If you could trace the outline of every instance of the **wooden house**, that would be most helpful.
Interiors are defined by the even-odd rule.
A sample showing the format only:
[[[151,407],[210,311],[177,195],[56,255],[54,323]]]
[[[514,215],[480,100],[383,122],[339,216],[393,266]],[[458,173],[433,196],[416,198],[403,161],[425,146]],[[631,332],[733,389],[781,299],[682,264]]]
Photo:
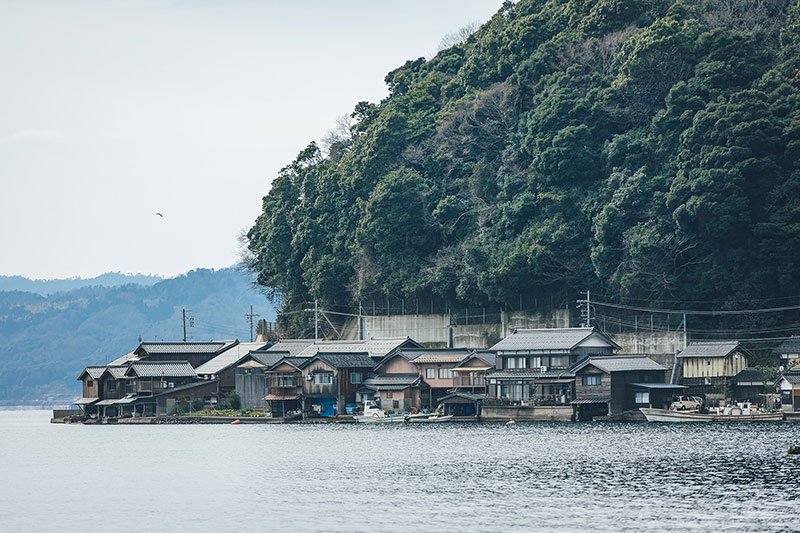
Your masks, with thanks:
[[[265,374],[267,381],[267,393],[264,399],[268,404],[273,416],[284,416],[288,412],[302,409],[303,380],[301,366],[311,358],[304,357],[293,357],[287,356],[280,359],[267,368]]]
[[[569,369],[590,356],[609,356],[621,348],[612,339],[595,328],[547,328],[543,329],[518,329],[490,349],[496,353],[495,371],[487,376],[489,380],[489,395],[516,403],[549,403],[552,397],[557,405],[564,402],[568,405],[573,395],[574,374]]]
[[[78,380],[82,381],[82,397],[74,403],[80,406],[86,413],[92,415],[96,414],[102,417],[109,416],[119,416],[121,409],[117,404],[117,400],[121,399],[129,392],[124,375],[127,365],[105,365],[103,366],[87,366],[79,376]]]
[[[732,394],[734,377],[748,366],[748,360],[749,352],[737,341],[704,342],[691,342],[678,356],[682,373],[682,384],[687,385],[689,394],[705,396],[707,405],[711,405],[729,400]]]
[[[235,389],[239,396],[243,408],[270,409],[266,397],[269,393],[269,378],[268,369],[283,358],[289,355],[289,352],[271,352],[264,350],[255,350],[249,352],[246,357],[239,361],[235,369]]]
[[[484,351],[478,351],[471,354],[453,367],[453,373],[455,374],[454,391],[461,391],[486,396],[488,393],[488,386],[489,382],[486,376],[490,374],[495,369],[496,355],[494,352]]]
[[[143,361],[187,361],[194,369],[214,358],[223,352],[238,344],[238,339],[233,341],[199,342],[142,342],[132,353],[136,360]]]
[[[626,411],[634,411],[642,407],[666,407],[671,403],[672,395],[684,389],[684,386],[665,383],[668,369],[643,355],[627,355],[625,356],[604,356],[587,358],[573,368],[575,377],[574,386],[575,395],[572,401],[576,420],[586,420],[595,416],[620,415]]]
[[[199,377],[205,379],[215,379],[219,381],[220,395],[224,396],[228,394],[236,388],[236,366],[248,356],[251,351],[261,349],[267,344],[263,342],[256,343],[238,343],[223,351],[213,358],[206,362],[196,368],[196,372]]]
[[[430,398],[421,398],[430,406],[437,406],[440,398],[446,395],[455,388],[458,374],[454,371],[455,367],[468,358],[473,353],[471,349],[461,348],[448,348],[444,349],[401,349],[397,352],[405,359],[409,360],[429,388]]]
[[[337,414],[344,414],[348,403],[354,404],[356,392],[362,385],[368,374],[375,365],[375,361],[371,358],[367,352],[342,352],[319,352],[301,365],[303,391],[302,396],[304,417],[315,413],[326,418]]]
[[[784,372],[778,380],[777,385],[781,395],[781,400],[782,410],[786,412],[800,412],[800,369],[793,368]]]
[[[800,336],[791,336],[790,338],[783,341],[775,350],[775,351],[782,361],[783,365],[788,368],[800,364]]]
[[[756,404],[765,405],[765,396],[771,388],[771,393],[775,393],[775,389],[769,378],[761,370],[751,367],[746,367],[737,374],[733,379],[733,399],[737,401],[747,401]]]
[[[186,386],[202,383],[188,361],[137,361],[130,364],[125,371],[125,377],[128,382],[128,389],[136,398],[134,408],[139,410],[143,415],[168,414],[176,399],[171,396],[172,388],[184,393],[181,397],[190,400],[195,398],[199,392],[203,393],[201,397],[205,400],[218,392],[216,380],[205,380],[214,386],[198,390]],[[166,402],[170,398],[173,402]],[[161,401],[156,401],[158,396]]]

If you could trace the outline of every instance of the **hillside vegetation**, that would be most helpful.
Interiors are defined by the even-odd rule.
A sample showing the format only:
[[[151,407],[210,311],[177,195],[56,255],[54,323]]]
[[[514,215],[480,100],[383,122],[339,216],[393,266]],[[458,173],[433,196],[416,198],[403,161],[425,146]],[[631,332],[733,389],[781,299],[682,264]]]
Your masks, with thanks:
[[[300,309],[309,300],[342,305],[381,295],[408,297],[426,295],[474,305],[514,301],[519,293],[563,292],[589,288],[614,301],[659,302],[721,301],[720,307],[798,294],[800,281],[800,9],[797,0],[716,0],[678,2],[658,0],[524,0],[505,4],[496,15],[462,43],[439,52],[434,58],[411,60],[385,76],[391,94],[378,104],[360,102],[349,118],[321,147],[313,142],[274,178],[260,215],[248,235],[258,282],[281,296],[284,309]],[[302,315],[290,315],[298,332],[308,325]]]
[[[194,319],[188,333],[195,341],[238,338],[249,341],[249,325],[245,317],[251,304],[263,319],[274,320],[274,312],[262,294],[255,290],[250,276],[231,268],[219,270],[198,269],[181,276],[164,280],[150,286],[131,284],[119,287],[92,286],[59,293],[46,297],[34,293],[17,291],[0,292],[0,402],[17,403],[21,400],[45,400],[68,403],[80,394],[80,383],[75,380],[85,365],[105,364],[134,349],[140,336],[145,340],[180,341],[183,335],[181,309],[186,308]]]

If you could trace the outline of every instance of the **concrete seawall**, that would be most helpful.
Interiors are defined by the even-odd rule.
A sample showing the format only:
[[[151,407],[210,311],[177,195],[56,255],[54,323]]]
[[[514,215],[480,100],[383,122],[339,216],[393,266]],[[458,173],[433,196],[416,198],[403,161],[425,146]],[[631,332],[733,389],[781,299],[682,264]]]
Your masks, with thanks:
[[[518,421],[547,421],[568,422],[572,420],[573,410],[572,406],[483,406],[481,412],[480,421],[506,421],[511,420]]]

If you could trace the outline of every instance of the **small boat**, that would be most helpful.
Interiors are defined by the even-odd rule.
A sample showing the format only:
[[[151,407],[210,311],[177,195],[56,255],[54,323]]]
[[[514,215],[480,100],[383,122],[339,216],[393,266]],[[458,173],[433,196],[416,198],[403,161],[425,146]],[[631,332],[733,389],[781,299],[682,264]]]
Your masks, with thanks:
[[[357,423],[404,423],[407,419],[403,416],[387,416],[383,410],[378,407],[376,402],[372,400],[366,400],[364,406],[364,410],[363,414],[353,416]]]
[[[412,423],[438,423],[447,422],[453,419],[453,415],[430,415],[425,414],[421,415],[410,415],[405,417],[407,422]]]
[[[758,422],[783,421],[783,412],[760,413],[752,410],[749,403],[737,403],[736,405],[730,406],[707,413],[700,413],[696,411],[679,411],[651,408],[640,408],[648,422]]]

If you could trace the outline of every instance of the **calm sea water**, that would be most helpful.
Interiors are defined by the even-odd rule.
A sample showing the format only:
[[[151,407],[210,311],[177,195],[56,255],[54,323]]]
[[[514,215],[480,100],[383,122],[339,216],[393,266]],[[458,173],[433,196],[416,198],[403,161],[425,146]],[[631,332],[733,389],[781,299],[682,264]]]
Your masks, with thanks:
[[[800,530],[800,457],[785,454],[789,445],[800,442],[800,424],[665,425],[594,423],[568,424],[368,426],[360,425],[280,425],[81,426],[48,424],[48,411],[0,411],[0,531],[505,531],[509,530],[576,531],[796,531]]]

